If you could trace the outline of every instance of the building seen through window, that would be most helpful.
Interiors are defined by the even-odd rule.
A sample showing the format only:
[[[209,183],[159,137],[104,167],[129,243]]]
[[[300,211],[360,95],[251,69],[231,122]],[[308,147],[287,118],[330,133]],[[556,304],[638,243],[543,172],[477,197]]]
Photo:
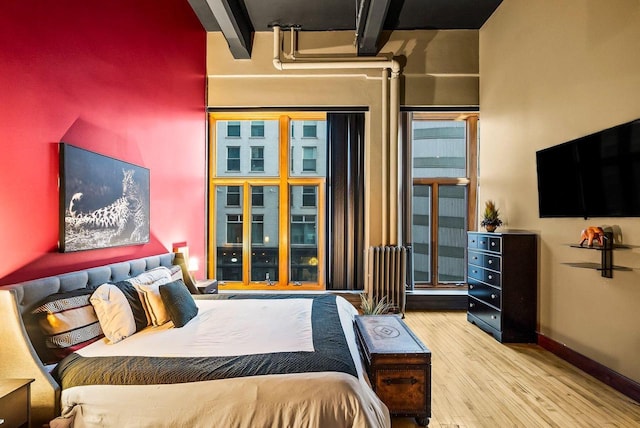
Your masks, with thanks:
[[[324,237],[319,235],[324,219],[319,198],[325,185],[327,144],[325,120],[306,120],[288,119],[287,127],[280,127],[283,118],[271,120],[215,120],[215,172],[213,178],[214,208],[213,219],[215,242],[214,275],[223,287],[227,284],[236,287],[319,284]],[[289,129],[290,135],[280,135],[280,129]],[[244,221],[250,221],[250,225],[244,226]],[[280,156],[284,149],[286,156]],[[283,207],[282,201],[289,201]]]

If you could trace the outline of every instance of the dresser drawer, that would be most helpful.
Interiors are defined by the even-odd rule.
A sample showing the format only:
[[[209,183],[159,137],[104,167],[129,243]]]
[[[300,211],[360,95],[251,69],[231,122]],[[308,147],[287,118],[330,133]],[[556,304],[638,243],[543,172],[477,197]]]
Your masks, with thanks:
[[[469,234],[468,237],[468,242],[467,247],[471,249],[479,248],[478,247],[478,241],[479,235],[473,234]]]
[[[500,271],[501,263],[501,257],[497,255],[470,250],[468,250],[468,263],[471,265],[479,266],[488,268],[496,271]]]
[[[480,281],[484,281],[485,270],[479,266],[469,265],[467,274],[468,278],[468,282],[471,282],[473,278],[474,279]]]
[[[500,271],[501,265],[501,257],[496,255],[486,254],[484,256],[483,263],[484,261],[483,266],[496,271]]]
[[[469,307],[468,312],[481,320],[485,322],[497,330],[501,330],[501,312],[485,303],[470,296],[469,299]]]
[[[476,251],[468,250],[468,263],[471,265],[480,266],[484,266],[485,264],[485,255],[482,253]]]
[[[501,285],[501,275],[500,273],[485,269],[484,272],[484,282],[485,282],[496,287],[500,287]]]
[[[486,249],[490,251],[497,252],[501,252],[502,246],[502,241],[500,237],[496,236],[497,237],[489,237],[487,238],[488,240]]]
[[[480,282],[470,281],[468,286],[469,288],[469,295],[489,304],[497,308],[501,308],[501,290],[495,288]]]
[[[500,273],[477,266],[472,265],[468,265],[467,278],[468,276],[468,282],[474,279],[497,287],[501,287],[501,275]]]

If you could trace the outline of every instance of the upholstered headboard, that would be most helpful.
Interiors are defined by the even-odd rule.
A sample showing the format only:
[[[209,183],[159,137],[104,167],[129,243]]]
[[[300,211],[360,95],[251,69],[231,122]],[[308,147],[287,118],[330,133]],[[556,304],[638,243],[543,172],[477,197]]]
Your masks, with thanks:
[[[89,287],[96,287],[107,282],[122,281],[159,266],[173,267],[174,253],[166,253],[87,269],[0,287],[0,378],[31,378],[35,380],[31,387],[32,426],[41,426],[60,414],[59,403],[60,387],[49,373],[36,352],[37,345],[33,343],[28,331],[29,313],[38,303],[51,294]]]

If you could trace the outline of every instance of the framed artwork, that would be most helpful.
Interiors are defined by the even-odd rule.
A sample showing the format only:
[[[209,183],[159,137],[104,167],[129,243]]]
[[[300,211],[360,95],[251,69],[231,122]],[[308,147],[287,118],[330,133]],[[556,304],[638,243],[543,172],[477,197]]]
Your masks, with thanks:
[[[148,243],[150,234],[150,221],[149,212],[150,202],[149,193],[150,173],[148,169],[70,145],[66,143],[60,143],[60,236],[59,247],[61,252],[69,252]]]

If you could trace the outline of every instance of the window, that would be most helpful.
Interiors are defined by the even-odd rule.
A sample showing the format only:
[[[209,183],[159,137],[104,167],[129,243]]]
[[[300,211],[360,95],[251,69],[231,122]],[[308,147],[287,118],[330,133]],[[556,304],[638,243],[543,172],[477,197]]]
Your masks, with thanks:
[[[250,130],[252,138],[261,135],[260,145],[252,145],[250,138],[235,140],[229,146],[223,126],[228,128],[229,113],[211,113],[211,152],[215,154],[211,168],[210,203],[213,208],[209,216],[209,275],[218,279],[222,289],[265,289],[270,286],[281,290],[294,285],[298,291],[324,289],[325,267],[325,235],[320,235],[325,229],[325,175],[326,141],[313,141],[314,147],[304,148],[287,133],[282,135],[280,130],[302,133],[303,124],[312,123],[316,133],[326,135],[325,113],[275,114],[260,114],[260,120],[252,120],[251,114],[234,113],[231,121],[237,123],[239,128]],[[308,158],[304,166],[303,151]]]
[[[264,121],[252,121],[251,124],[251,137],[254,138],[264,138],[265,134],[265,130]]]
[[[302,207],[316,207],[316,186],[302,186]]]
[[[243,240],[242,221],[242,215],[227,215],[227,243],[232,244],[242,244]]]
[[[457,114],[449,120],[441,114],[435,119],[428,113],[413,113],[411,117],[411,129],[406,134],[410,136],[409,149],[411,170],[409,172],[412,192],[410,217],[411,235],[406,241],[412,244],[412,274],[415,287],[439,287],[464,286],[466,277],[465,250],[467,242],[466,233],[470,224],[475,224],[475,185],[476,181],[475,154],[477,115],[470,114],[465,121],[457,120]]]
[[[240,122],[236,121],[231,121],[227,123],[227,137],[239,138],[241,135],[241,129]]]
[[[226,205],[228,206],[232,206],[239,207],[240,205],[240,199],[241,197],[240,186],[228,186],[227,189],[227,200]]]
[[[235,146],[227,147],[227,171],[234,172],[240,172],[240,147]]]
[[[251,172],[264,172],[264,147],[260,146],[251,146]]]
[[[303,165],[302,170],[305,172],[316,172],[317,148],[315,147],[303,147]]]
[[[251,240],[252,244],[264,244],[264,215],[252,215],[252,223]]]
[[[316,242],[317,233],[316,232],[316,215],[292,215],[291,222],[291,240],[292,244],[303,245],[314,245]]]
[[[262,186],[253,186],[251,187],[252,191],[252,206],[255,207],[263,207],[264,205],[264,187]]]
[[[317,123],[315,122],[309,122],[305,121],[303,125],[303,138],[317,138]]]

